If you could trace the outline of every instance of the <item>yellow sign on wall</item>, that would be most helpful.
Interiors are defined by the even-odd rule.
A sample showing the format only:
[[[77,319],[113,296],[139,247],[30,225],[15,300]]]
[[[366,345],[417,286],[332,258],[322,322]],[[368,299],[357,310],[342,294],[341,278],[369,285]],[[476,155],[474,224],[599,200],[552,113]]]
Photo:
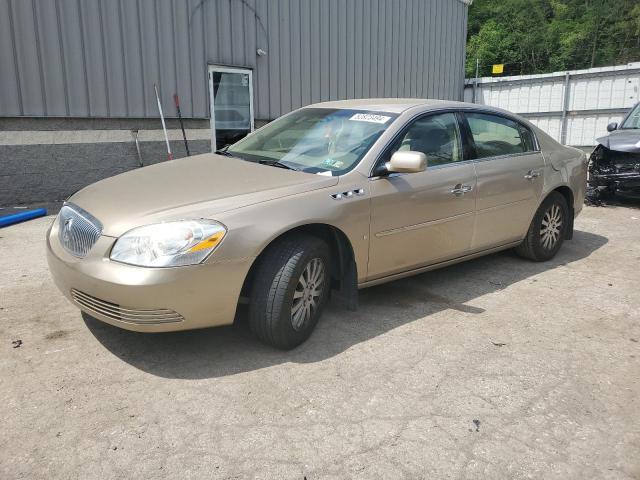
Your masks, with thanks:
[[[492,67],[492,74],[502,74],[504,70],[504,64],[493,64]]]

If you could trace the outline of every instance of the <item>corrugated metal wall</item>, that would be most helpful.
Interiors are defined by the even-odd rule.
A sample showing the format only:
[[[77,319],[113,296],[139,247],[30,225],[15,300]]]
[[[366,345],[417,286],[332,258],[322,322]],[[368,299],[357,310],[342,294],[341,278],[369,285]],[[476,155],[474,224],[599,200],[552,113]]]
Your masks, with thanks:
[[[530,75],[492,78],[488,77],[478,79],[476,98],[478,103],[499,107],[522,115],[548,133],[557,140],[573,146],[591,146],[596,144],[595,138],[607,135],[606,127],[609,122],[619,122],[630,108],[640,100],[640,62],[625,65],[537,75]],[[465,100],[471,102],[473,98],[473,79],[467,79],[465,90]]]
[[[318,101],[363,97],[424,97],[460,99],[463,91],[467,4],[457,0],[0,0],[0,116],[113,117],[157,117],[153,86],[157,82],[167,111],[174,112],[170,96],[177,91],[185,117],[208,118],[207,64],[221,64],[251,67],[254,71],[255,118],[272,119],[295,108]],[[258,47],[267,51],[266,57],[255,54]]]

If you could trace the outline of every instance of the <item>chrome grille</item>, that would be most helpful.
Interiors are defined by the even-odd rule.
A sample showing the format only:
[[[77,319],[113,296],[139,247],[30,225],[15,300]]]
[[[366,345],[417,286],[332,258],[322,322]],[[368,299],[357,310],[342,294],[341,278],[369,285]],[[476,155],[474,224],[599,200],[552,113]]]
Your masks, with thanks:
[[[59,230],[58,234],[60,242],[66,251],[77,257],[85,257],[100,236],[102,232],[102,226],[100,222],[87,212],[73,204],[65,204],[60,211],[59,216]]]
[[[143,309],[125,308],[113,303],[102,300],[72,288],[71,292],[73,299],[85,310],[89,313],[101,315],[114,320],[141,325],[150,324],[154,324],[175,323],[183,321],[183,317],[175,311],[168,309]]]

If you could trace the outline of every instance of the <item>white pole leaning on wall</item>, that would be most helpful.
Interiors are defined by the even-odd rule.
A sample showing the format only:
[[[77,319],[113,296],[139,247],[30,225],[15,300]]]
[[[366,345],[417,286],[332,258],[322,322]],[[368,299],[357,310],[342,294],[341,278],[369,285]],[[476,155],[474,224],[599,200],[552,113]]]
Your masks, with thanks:
[[[166,145],[168,156],[168,160],[173,160],[173,155],[171,149],[164,117],[160,99],[158,91],[156,84],[154,84],[154,88],[156,96],[158,108],[163,129]]]

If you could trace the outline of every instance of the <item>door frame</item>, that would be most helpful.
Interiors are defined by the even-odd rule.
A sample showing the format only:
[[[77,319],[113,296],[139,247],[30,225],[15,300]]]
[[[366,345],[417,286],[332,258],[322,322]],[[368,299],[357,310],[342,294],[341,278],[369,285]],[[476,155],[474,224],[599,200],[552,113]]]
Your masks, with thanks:
[[[250,124],[250,132],[254,132],[254,108],[253,85],[253,70],[249,67],[231,66],[216,64],[208,64],[208,84],[210,107],[211,144],[211,151],[215,153],[216,147],[216,140],[215,117],[213,85],[213,72],[230,73],[243,73],[248,74],[249,78]]]
[[[465,127],[465,120],[462,115],[463,111],[459,108],[442,108],[444,109],[431,110],[424,112],[420,112],[407,119],[405,123],[384,146],[371,164],[369,175],[369,180],[373,181],[387,177],[393,177],[405,174],[401,173],[395,173],[380,175],[375,173],[383,159],[385,159],[390,149],[399,138],[406,134],[408,130],[414,122],[430,116],[451,113],[455,115],[460,136],[461,148],[463,157],[461,161],[451,163],[458,164],[466,162],[474,161],[475,150],[472,150],[472,145],[469,144],[469,137]],[[443,165],[430,167],[432,168],[447,167],[449,164]],[[429,164],[426,168],[429,169]]]

